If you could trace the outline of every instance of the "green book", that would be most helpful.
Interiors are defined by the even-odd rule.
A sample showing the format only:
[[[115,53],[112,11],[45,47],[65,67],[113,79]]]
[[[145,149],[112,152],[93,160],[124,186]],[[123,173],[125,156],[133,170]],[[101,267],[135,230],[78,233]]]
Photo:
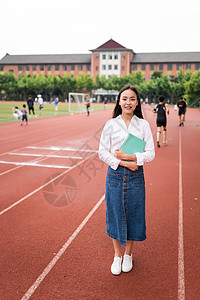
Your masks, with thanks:
[[[120,149],[124,151],[127,154],[133,154],[137,152],[142,153],[143,150],[145,146],[146,142],[139,138],[129,133],[127,137],[122,145]]]

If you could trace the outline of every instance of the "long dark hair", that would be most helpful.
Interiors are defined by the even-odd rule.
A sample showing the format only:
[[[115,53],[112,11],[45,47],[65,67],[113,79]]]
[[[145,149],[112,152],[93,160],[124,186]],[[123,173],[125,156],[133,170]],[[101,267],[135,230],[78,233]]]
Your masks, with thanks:
[[[127,85],[125,86],[120,90],[118,95],[117,100],[115,107],[113,111],[113,116],[111,117],[115,118],[120,115],[122,114],[122,110],[120,104],[119,106],[120,97],[123,91],[124,92],[126,90],[130,89],[136,94],[138,103],[134,111],[134,115],[135,115],[139,118],[143,119],[142,111],[141,108],[141,104],[138,91],[135,86]]]

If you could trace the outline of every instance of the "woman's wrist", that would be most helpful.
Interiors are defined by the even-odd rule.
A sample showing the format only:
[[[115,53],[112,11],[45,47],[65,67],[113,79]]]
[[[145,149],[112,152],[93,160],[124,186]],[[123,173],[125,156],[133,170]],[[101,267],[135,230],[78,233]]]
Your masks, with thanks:
[[[131,155],[132,154],[128,155],[130,154],[127,155],[127,160],[134,161],[134,162],[137,161],[137,158],[135,154]]]

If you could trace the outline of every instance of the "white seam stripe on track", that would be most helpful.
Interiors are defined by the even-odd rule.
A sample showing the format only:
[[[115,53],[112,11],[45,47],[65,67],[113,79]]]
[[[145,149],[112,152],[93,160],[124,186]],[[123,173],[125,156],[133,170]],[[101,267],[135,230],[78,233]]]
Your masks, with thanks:
[[[182,185],[182,155],[181,146],[182,148],[181,141],[181,128],[179,128],[179,215],[178,234],[178,300],[184,300],[185,298],[185,287],[184,268],[184,252],[183,233],[183,204]]]
[[[41,167],[56,168],[63,168],[67,169],[68,168],[72,168],[68,166],[50,165],[44,165],[35,163],[23,162],[12,162],[4,161],[0,161],[0,163],[7,164],[13,164],[19,166],[28,166]]]
[[[39,276],[33,284],[26,293],[21,299],[22,300],[28,300],[32,295],[38,287],[48,274],[57,262],[61,257],[66,250],[78,234],[86,224],[91,217],[101,204],[103,202],[105,195],[102,196],[102,197],[82,222],[63,246],[47,266],[44,270]]]
[[[82,149],[77,149],[66,147],[68,148],[63,148],[54,146],[46,147],[37,147],[29,146],[26,148],[31,149],[39,149],[48,150],[67,151],[85,152],[93,152],[97,153],[98,151],[98,150]]]
[[[20,165],[16,167],[1,173],[0,172],[0,176],[4,175],[17,169],[23,166],[24,165]],[[29,163],[36,162],[40,162],[46,159],[46,157],[41,157],[43,158],[36,158],[30,161],[29,162]],[[57,151],[52,151],[51,154],[55,153]]]
[[[51,180],[45,184],[41,186],[35,190],[19,200],[11,205],[5,209],[1,211],[0,210],[0,215],[2,215],[6,212],[10,210],[12,208],[24,201],[26,199],[34,194],[49,184],[62,176],[68,172],[84,162],[96,154],[94,153],[92,154],[88,157],[82,161],[78,163],[69,169],[65,171]]]
[[[38,157],[59,158],[68,158],[79,159],[83,159],[83,157],[73,156],[67,156],[57,155],[41,154],[24,153],[23,153],[8,153],[9,155],[22,156],[31,156],[35,157],[34,156]]]

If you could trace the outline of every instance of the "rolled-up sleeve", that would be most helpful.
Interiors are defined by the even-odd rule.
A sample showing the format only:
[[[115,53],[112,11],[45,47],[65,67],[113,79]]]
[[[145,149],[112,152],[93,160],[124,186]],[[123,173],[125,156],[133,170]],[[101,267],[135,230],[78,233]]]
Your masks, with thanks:
[[[150,127],[150,125],[146,122],[145,121],[144,132],[144,140],[146,143],[144,150],[142,153],[136,152],[138,153],[135,153],[137,160],[137,165],[142,165],[146,162],[149,162],[153,160],[155,156],[155,151],[153,138],[152,133]]]
[[[118,167],[121,160],[115,158],[113,154],[111,154],[111,131],[112,133],[111,126],[111,122],[109,121],[107,121],[102,132],[99,145],[99,158],[106,163],[113,169],[116,170]]]

